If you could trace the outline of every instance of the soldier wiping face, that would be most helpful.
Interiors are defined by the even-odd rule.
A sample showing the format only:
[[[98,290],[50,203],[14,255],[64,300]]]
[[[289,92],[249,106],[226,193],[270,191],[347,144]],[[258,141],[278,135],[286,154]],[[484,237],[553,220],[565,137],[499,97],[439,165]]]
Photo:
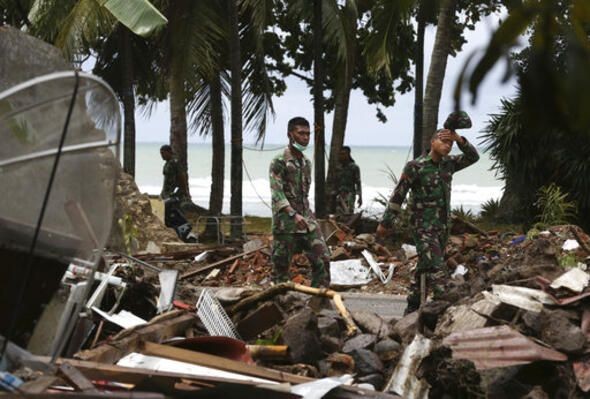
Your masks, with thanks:
[[[447,156],[452,149],[454,140],[453,139],[453,131],[446,129],[439,129],[433,136],[431,140],[431,153],[432,153],[440,157]]]

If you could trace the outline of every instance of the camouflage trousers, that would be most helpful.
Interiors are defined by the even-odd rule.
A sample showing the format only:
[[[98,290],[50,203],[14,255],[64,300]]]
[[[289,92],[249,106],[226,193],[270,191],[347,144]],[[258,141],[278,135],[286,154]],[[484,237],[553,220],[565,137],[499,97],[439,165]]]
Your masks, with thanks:
[[[289,233],[273,234],[272,260],[273,266],[273,280],[276,282],[284,282],[290,280],[289,271],[289,267],[293,255],[302,252],[306,256],[310,263],[312,268],[312,276],[311,287],[317,287],[322,286],[329,287],[330,280],[329,267],[330,257],[329,250],[324,240],[319,227],[307,233]]]
[[[354,213],[355,208],[355,204],[356,194],[349,192],[341,192],[337,194],[336,201],[336,214],[341,215],[345,215]]]
[[[421,304],[421,277],[424,273],[426,277],[426,292],[424,297],[428,297],[428,291],[432,292],[434,299],[442,292],[443,287],[439,287],[433,283],[432,275],[437,272],[443,270],[444,262],[445,249],[448,238],[448,232],[444,229],[417,229],[413,236],[418,256],[418,262],[413,282],[410,288],[410,292],[407,298],[407,304],[406,314],[410,313],[418,309]]]

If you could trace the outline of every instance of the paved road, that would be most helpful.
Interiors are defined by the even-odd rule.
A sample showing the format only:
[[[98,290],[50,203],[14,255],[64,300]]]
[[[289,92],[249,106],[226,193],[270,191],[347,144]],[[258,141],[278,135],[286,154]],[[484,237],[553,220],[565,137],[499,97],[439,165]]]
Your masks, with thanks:
[[[374,294],[340,292],[343,298],[346,306],[350,311],[367,311],[374,312],[385,320],[400,319],[403,315],[406,305],[406,297],[402,295]]]
[[[402,295],[379,294],[361,293],[355,293],[340,291],[342,297],[346,306],[349,311],[367,311],[375,313],[384,319],[388,321],[392,319],[401,319],[406,306],[406,297]],[[216,292],[220,287],[206,287]],[[296,293],[303,298],[308,296],[300,293]]]

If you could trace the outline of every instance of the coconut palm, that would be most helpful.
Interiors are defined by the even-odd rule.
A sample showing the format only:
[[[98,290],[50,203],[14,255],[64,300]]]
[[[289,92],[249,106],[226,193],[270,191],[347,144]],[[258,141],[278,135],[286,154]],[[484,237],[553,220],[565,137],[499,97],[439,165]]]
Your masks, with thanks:
[[[33,34],[54,44],[63,51],[66,58],[79,62],[91,54],[96,54],[98,68],[94,71],[109,83],[119,95],[124,108],[124,159],[123,164],[125,172],[135,175],[135,105],[134,86],[137,80],[134,75],[136,57],[144,58],[144,52],[133,51],[133,41],[142,42],[138,35],[148,36],[168,21],[146,0],[135,3],[133,8],[128,8],[128,3],[123,0],[107,2],[96,0],[58,1],[54,0],[36,0],[29,9],[30,29]],[[107,58],[101,50],[109,51],[111,56]],[[113,51],[112,46],[114,41],[119,51]]]
[[[451,53],[452,33],[457,4],[457,0],[442,0],[438,17],[436,34],[426,85],[423,104],[422,148],[424,150],[430,147],[430,138],[437,127],[438,117],[438,110],[442,93],[443,82],[445,75],[448,56]]]

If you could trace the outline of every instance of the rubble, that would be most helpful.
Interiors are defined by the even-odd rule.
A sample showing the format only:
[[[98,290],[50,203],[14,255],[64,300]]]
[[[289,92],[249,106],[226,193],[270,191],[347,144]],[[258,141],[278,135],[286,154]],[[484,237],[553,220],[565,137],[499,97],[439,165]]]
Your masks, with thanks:
[[[129,262],[101,280],[119,279],[126,292],[115,307],[114,286],[108,285],[103,303],[95,306],[104,326],[75,358],[59,360],[58,364],[73,365],[68,372],[79,380],[66,380],[75,389],[91,389],[79,376],[83,377],[95,388],[98,375],[112,381],[137,381],[152,373],[163,381],[187,381],[191,389],[204,382],[220,390],[222,383],[271,395],[267,384],[287,383],[293,386],[313,382],[352,397],[362,394],[377,397],[467,397],[512,392],[512,384],[518,384],[521,397],[538,398],[553,397],[557,390],[532,375],[539,370],[549,375],[548,382],[567,375],[566,385],[581,394],[590,391],[588,340],[590,336],[590,313],[584,305],[584,298],[590,295],[590,276],[582,267],[563,268],[560,257],[573,255],[582,264],[590,254],[581,246],[563,250],[562,243],[586,236],[571,226],[558,226],[537,237],[468,233],[452,236],[447,251],[447,268],[434,276],[446,289],[435,301],[431,297],[419,311],[389,322],[370,310],[349,311],[340,293],[330,289],[317,289],[293,282],[270,286],[269,239],[255,238],[242,247],[197,245],[165,253],[138,254],[125,257],[113,255],[110,261]],[[352,261],[364,270],[365,282],[338,286],[340,290],[371,293],[404,293],[408,289],[416,263],[416,255],[408,244],[400,251],[382,247],[371,234],[355,235],[341,228],[330,239],[342,263]],[[196,300],[208,285],[217,302],[210,309],[223,315],[241,340],[234,340],[242,352],[237,358],[213,344],[186,346],[166,341],[176,335],[198,341],[214,333]],[[159,311],[164,315],[125,331],[110,322],[126,312],[149,321]],[[309,266],[304,258],[295,257],[291,269],[294,281],[309,282]],[[351,383],[386,391],[380,393],[349,387]],[[49,387],[56,383],[44,374],[37,384]],[[343,384],[323,378],[342,377]],[[460,275],[450,277],[457,269],[464,269]],[[307,390],[303,385],[291,393]],[[179,309],[165,312],[170,305]],[[264,382],[264,388],[255,385]]]
[[[152,212],[149,196],[140,192],[132,176],[121,171],[116,185],[115,206],[113,217],[112,231],[107,246],[114,250],[125,252],[129,249],[133,253],[144,251],[152,253],[161,251],[161,243],[169,242],[176,243],[181,242],[173,231],[165,226],[161,220]]]

